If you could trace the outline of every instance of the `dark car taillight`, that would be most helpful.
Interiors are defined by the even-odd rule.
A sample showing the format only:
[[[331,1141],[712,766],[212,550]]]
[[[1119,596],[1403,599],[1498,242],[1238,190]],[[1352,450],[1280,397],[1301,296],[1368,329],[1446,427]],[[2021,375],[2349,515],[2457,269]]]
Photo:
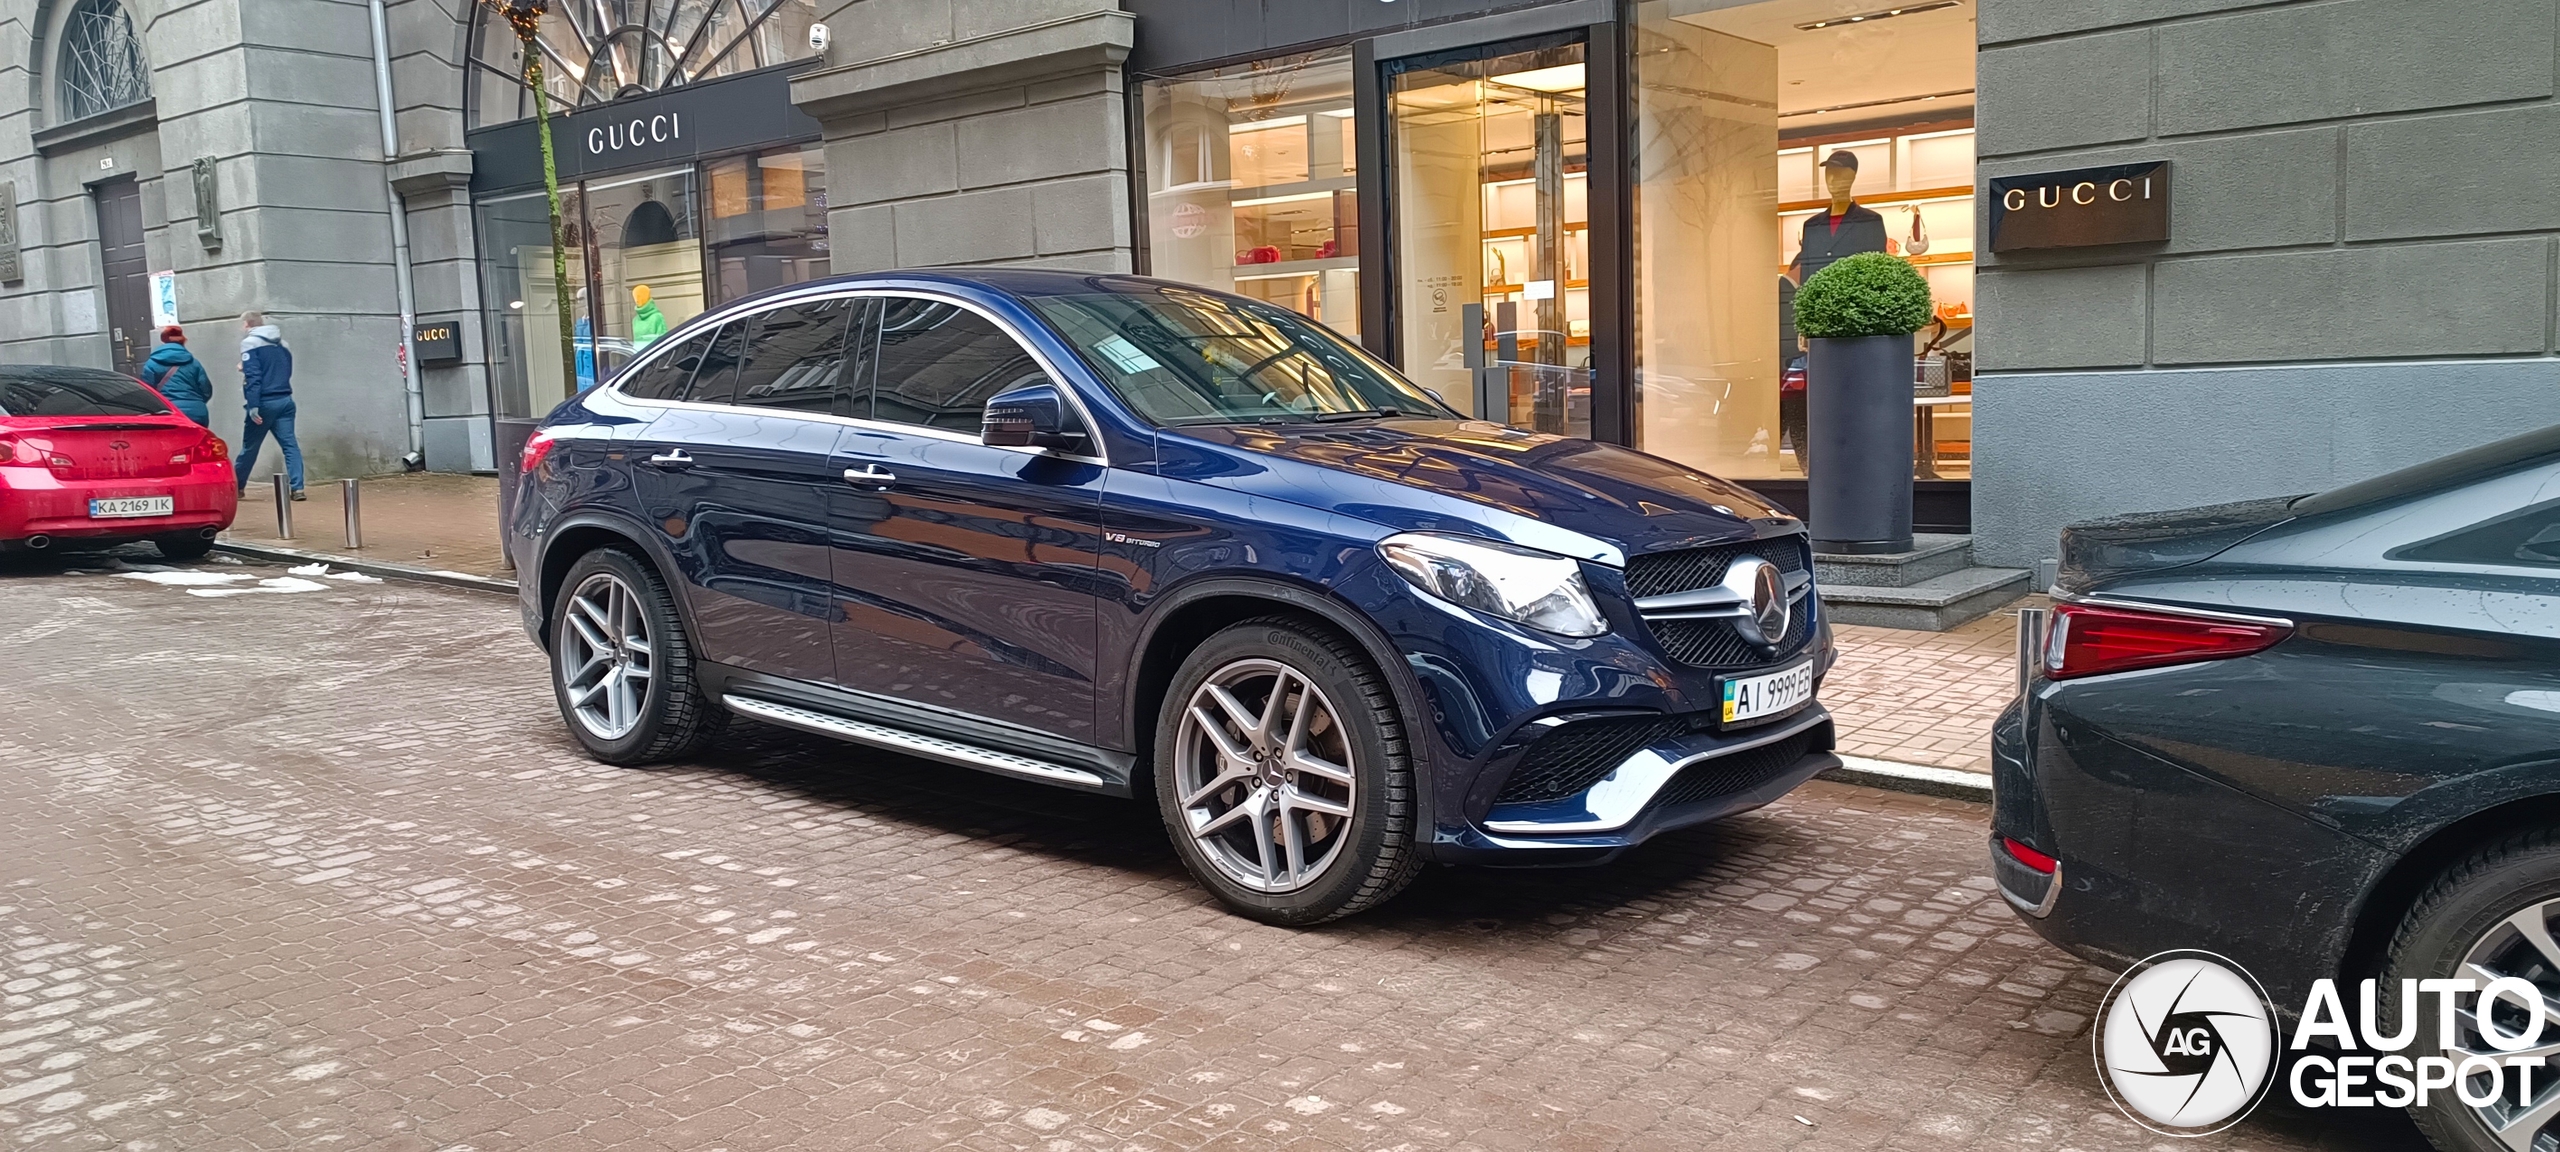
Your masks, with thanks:
[[[519,457],[519,473],[529,475],[536,469],[558,443],[557,439],[544,432],[535,432],[525,441]]]
[[[2289,624],[2091,604],[2058,603],[2054,608],[2045,653],[2046,675],[2059,680],[2146,668],[2238,657],[2267,649],[2291,634]]]
[[[45,452],[15,433],[0,433],[0,466],[40,466],[46,463]]]

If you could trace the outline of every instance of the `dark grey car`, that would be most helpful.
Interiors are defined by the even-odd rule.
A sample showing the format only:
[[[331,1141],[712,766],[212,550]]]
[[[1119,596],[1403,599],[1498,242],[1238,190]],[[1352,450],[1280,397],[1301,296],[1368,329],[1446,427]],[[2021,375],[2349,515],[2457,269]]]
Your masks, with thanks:
[[[2028,688],[1995,728],[1994,871],[2007,897],[2043,936],[2085,957],[2120,968],[2164,949],[2206,949],[2235,959],[2265,983],[2281,1012],[2298,1011],[2313,981],[2453,977],[2519,977],[2560,999],[2560,657],[2560,428],[2546,429],[2323,494],[2077,525],[2069,530],[2051,627],[2031,640]],[[2442,1092],[2412,1115],[2440,1147],[2473,1149],[2552,1149],[2560,1124],[2560,1077],[2543,1076],[2529,1098],[2470,1108]],[[2432,1003],[2411,1054],[2494,1054],[2466,1005],[2450,1047],[2440,1046]],[[2560,1055],[2560,1033],[2547,1032],[2524,1054]]]

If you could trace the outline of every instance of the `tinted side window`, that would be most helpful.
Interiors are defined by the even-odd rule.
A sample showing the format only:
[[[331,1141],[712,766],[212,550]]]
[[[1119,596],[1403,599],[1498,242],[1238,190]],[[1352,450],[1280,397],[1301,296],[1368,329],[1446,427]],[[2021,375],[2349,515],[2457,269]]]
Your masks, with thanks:
[[[706,331],[689,337],[628,376],[621,386],[623,393],[636,398],[665,401],[682,400],[698,364],[714,333]]]
[[[162,415],[171,411],[158,395],[133,379],[106,370],[47,366],[23,366],[0,369],[0,416],[83,416]]]
[[[726,404],[734,401],[738,369],[744,360],[749,332],[747,317],[725,322],[714,337],[708,350],[700,356],[700,365],[685,399],[693,403]]]
[[[987,319],[955,305],[926,299],[886,298],[879,322],[874,375],[872,416],[876,419],[960,432],[975,432],[981,427],[984,402],[1002,391],[1048,379],[1036,360],[1006,332]]]
[[[755,332],[737,376],[734,403],[818,413],[840,412],[838,400],[844,382],[850,320],[866,301],[840,297],[778,308],[756,317]]]
[[[2390,559],[2485,565],[2560,568],[2560,500],[2542,503],[2394,551]]]

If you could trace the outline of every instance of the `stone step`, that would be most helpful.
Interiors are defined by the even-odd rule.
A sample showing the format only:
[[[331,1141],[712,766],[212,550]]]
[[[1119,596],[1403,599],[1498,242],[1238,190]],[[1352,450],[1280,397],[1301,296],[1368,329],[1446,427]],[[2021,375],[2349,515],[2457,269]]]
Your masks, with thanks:
[[[1905,586],[1817,584],[1824,610],[1831,622],[1942,632],[1982,617],[2030,593],[2033,573],[2024,569],[1970,567]]]
[[[1866,555],[1819,553],[1814,556],[1815,573],[1818,583],[1872,587],[1908,587],[1971,567],[1970,535],[1944,534],[1915,534],[1913,549],[1904,552]]]

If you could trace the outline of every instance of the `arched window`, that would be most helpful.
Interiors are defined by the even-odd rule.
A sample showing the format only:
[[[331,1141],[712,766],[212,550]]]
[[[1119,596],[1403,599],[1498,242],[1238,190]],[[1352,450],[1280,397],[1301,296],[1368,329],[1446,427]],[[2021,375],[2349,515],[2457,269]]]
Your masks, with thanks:
[[[650,3],[590,0],[580,3],[553,3],[543,17],[533,46],[542,56],[545,83],[555,113],[809,57],[808,30],[817,20],[817,0],[654,0]],[[534,115],[532,96],[521,83],[524,67],[523,47],[503,13],[484,2],[475,34],[471,71],[473,124],[503,124]]]
[[[118,0],[76,0],[63,23],[58,68],[58,89],[61,120],[74,121],[138,103],[151,98],[149,67],[129,14]]]

